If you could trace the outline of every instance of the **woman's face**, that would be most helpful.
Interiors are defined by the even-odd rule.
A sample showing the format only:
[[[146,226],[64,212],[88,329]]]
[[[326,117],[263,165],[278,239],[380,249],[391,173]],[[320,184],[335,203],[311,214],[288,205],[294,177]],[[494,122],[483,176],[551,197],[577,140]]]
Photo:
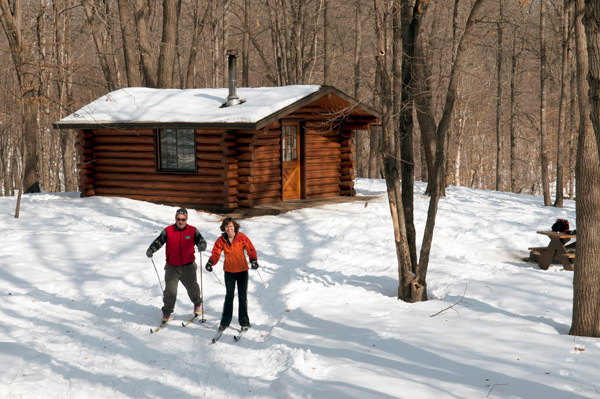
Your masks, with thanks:
[[[234,222],[229,222],[225,227],[225,231],[229,237],[233,237],[235,234],[235,227],[233,223]]]

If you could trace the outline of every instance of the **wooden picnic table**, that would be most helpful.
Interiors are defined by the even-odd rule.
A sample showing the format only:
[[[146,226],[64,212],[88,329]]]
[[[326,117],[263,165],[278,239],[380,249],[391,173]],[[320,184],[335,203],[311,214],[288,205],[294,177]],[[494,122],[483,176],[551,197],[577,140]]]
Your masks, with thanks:
[[[570,243],[568,242],[577,237],[576,235],[564,232],[544,231],[537,231],[538,234],[546,235],[551,239],[547,247],[530,247],[530,260],[537,262],[542,270],[548,269],[551,263],[555,263],[557,262],[563,265],[564,269],[572,271],[575,259],[576,240]]]

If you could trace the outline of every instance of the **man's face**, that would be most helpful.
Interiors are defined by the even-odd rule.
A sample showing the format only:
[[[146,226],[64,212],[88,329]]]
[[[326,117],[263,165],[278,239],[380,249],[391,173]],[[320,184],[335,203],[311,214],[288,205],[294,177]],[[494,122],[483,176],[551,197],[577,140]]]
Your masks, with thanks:
[[[176,224],[179,229],[185,229],[187,222],[187,217],[183,214],[180,214],[176,215]]]

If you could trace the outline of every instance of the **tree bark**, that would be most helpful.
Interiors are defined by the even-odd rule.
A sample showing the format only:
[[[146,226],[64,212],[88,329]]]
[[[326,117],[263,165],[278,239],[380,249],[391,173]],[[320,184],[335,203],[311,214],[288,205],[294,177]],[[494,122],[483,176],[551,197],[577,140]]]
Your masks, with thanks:
[[[388,48],[385,38],[386,27],[384,22],[387,11],[380,0],[374,0],[375,12],[375,25],[378,49],[378,54],[376,58],[379,85],[377,89],[381,99],[382,121],[382,130],[384,173],[388,195],[388,199],[393,225],[399,276],[398,298],[408,302],[413,302],[426,299],[426,292],[418,285],[413,273],[405,227],[405,222],[400,181],[399,165],[394,153],[395,149],[391,146],[392,138],[395,133],[393,118],[393,101],[392,84],[386,63],[386,57]]]
[[[516,34],[517,29],[513,29],[513,39],[511,61],[510,84],[510,137],[509,141],[510,149],[510,191],[514,193],[516,192],[516,181],[518,174],[516,170],[517,145],[516,138],[516,125],[515,127],[517,109],[516,104],[517,71],[517,60],[518,56]]]
[[[249,87],[249,60],[250,56],[249,52],[250,42],[250,38],[251,30],[250,32],[251,5],[250,0],[244,0],[244,16],[243,29],[242,58],[242,85],[245,87]]]
[[[201,20],[200,19],[200,12],[205,1],[201,0],[197,0],[194,9],[194,25],[191,45],[188,59],[188,63],[184,87],[189,88],[195,87],[194,80],[198,51],[198,46],[201,40],[201,35],[205,25],[207,17],[210,13],[212,8],[212,0],[209,0]]]
[[[360,2],[355,2],[355,24],[356,28],[355,33],[354,49],[353,72],[353,94],[354,98],[359,98],[360,80],[360,71],[361,65],[360,60],[362,37],[362,15]]]
[[[157,88],[157,67],[156,69],[151,32],[151,25],[150,20],[152,13],[153,2],[148,2],[144,0],[135,0],[135,10],[137,33],[141,57],[144,82],[146,87]]]
[[[445,146],[447,132],[449,128],[455,102],[459,80],[463,67],[463,60],[467,43],[466,38],[470,37],[475,25],[475,17],[479,12],[486,0],[476,0],[473,4],[467,20],[464,32],[459,41],[450,71],[450,78],[443,111],[436,133],[436,153],[434,169],[433,171],[435,179],[433,180],[436,184],[431,191],[431,194],[419,262],[416,272],[418,281],[425,281],[429,262],[432,241],[439,201],[442,194],[442,188],[445,184],[445,178],[443,167],[447,155]]]
[[[118,5],[120,20],[122,43],[123,41],[123,49],[125,66],[125,70],[127,78],[127,85],[130,87],[142,87],[140,67],[140,54],[138,49],[137,40],[136,26],[134,13],[130,5],[130,1],[126,0],[118,0]]]
[[[382,130],[381,126],[373,126],[371,132],[369,140],[370,145],[369,148],[368,168],[367,175],[370,178],[382,178],[381,169],[381,142]]]
[[[503,20],[504,16],[503,5],[503,0],[498,0],[499,14],[497,25],[497,40],[496,67],[497,71],[496,88],[496,164],[496,178],[495,187],[496,191],[501,191],[502,160],[501,156],[502,148],[502,131],[501,126],[502,104],[502,75],[503,53]]]
[[[569,132],[569,199],[575,199],[575,175],[576,153],[577,149],[576,128],[575,119],[576,121],[575,110],[577,109],[576,100],[576,70],[572,68],[570,80],[570,86],[571,88],[570,93]]]
[[[594,128],[589,114],[599,112],[598,105],[589,100],[590,90],[585,78],[588,73],[594,78],[600,76],[600,65],[594,61],[589,63],[590,59],[598,56],[590,45],[596,43],[600,33],[596,27],[587,25],[588,37],[592,36],[592,41],[587,44],[582,18],[586,10],[584,0],[575,0],[575,27],[577,70],[577,86],[579,98],[580,124],[576,171],[577,257],[573,281],[573,314],[570,335],[600,337],[600,183],[600,171],[599,154],[594,135]],[[588,53],[588,47],[592,53],[591,57]]]
[[[329,4],[328,0],[323,0],[323,84],[327,85],[329,80],[330,68],[330,63],[328,50],[329,42],[328,30],[329,22],[329,14],[328,10]]]
[[[37,75],[26,57],[30,50],[24,43],[22,20],[22,5],[21,0],[15,0],[10,7],[8,0],[0,0],[0,18],[7,37],[16,74],[18,80],[21,106],[22,132],[24,143],[24,152],[30,160],[38,161],[38,136],[39,132],[38,115],[38,94],[34,80]],[[26,162],[23,179],[23,189],[25,193],[35,193],[41,191],[37,162]]]
[[[21,172],[21,176],[19,184],[19,190],[15,207],[15,218],[19,218],[20,214],[21,203],[22,195],[25,189],[25,171],[27,168],[27,151],[26,146],[23,141],[21,148],[21,159],[22,165]]]
[[[600,109],[600,5],[597,1],[585,0],[585,11],[584,22],[589,51],[588,50],[589,69],[588,80],[589,84],[590,116],[594,130],[598,151],[600,154],[600,116],[598,112]]]
[[[398,116],[396,122],[398,133],[396,144],[396,157],[400,159],[402,202],[405,220],[404,225],[411,263],[411,268],[414,273],[418,261],[416,243],[417,236],[414,221],[414,164],[413,145],[414,123],[413,117],[414,103],[414,85],[412,57],[416,52],[415,46],[416,34],[420,30],[421,18],[417,13],[414,23],[410,20],[412,14],[409,4],[405,2],[393,12],[393,59],[392,68],[394,75],[394,114]],[[427,300],[426,280],[418,281],[418,285],[412,284],[411,288],[417,291],[411,293],[413,300]],[[426,7],[421,10],[426,11]]]
[[[110,51],[107,45],[107,38],[110,37],[106,23],[102,21],[100,5],[91,0],[82,0],[87,20],[90,25],[92,31],[92,35],[95,45],[97,51],[97,55],[103,72],[107,89],[110,92],[116,90],[116,68],[114,64],[113,59],[109,57]]]
[[[158,67],[157,86],[160,88],[173,88],[173,77],[176,55],[176,44],[178,23],[181,5],[181,0],[163,0],[163,20],[162,37],[158,62]]]
[[[552,206],[549,181],[548,160],[546,144],[547,128],[547,104],[546,79],[548,74],[547,70],[546,47],[546,40],[545,27],[546,15],[544,11],[544,2],[540,2],[540,25],[539,29],[540,47],[540,158],[541,166],[542,188],[545,206]]]
[[[569,153],[569,149],[566,145],[565,136],[566,132],[567,112],[566,114],[568,96],[570,71],[569,66],[569,61],[570,57],[569,52],[569,26],[570,16],[569,7],[564,6],[562,16],[562,36],[563,40],[562,47],[562,61],[561,76],[560,80],[561,86],[559,102],[559,118],[558,123],[557,146],[556,177],[556,190],[554,206],[562,208],[564,195],[564,168],[565,162]]]

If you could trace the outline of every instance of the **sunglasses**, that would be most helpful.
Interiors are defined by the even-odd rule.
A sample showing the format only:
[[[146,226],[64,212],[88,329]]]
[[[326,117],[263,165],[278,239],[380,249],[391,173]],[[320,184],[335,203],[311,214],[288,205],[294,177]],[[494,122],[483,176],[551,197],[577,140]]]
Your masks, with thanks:
[[[176,218],[177,221],[185,221],[188,219],[186,218]]]

